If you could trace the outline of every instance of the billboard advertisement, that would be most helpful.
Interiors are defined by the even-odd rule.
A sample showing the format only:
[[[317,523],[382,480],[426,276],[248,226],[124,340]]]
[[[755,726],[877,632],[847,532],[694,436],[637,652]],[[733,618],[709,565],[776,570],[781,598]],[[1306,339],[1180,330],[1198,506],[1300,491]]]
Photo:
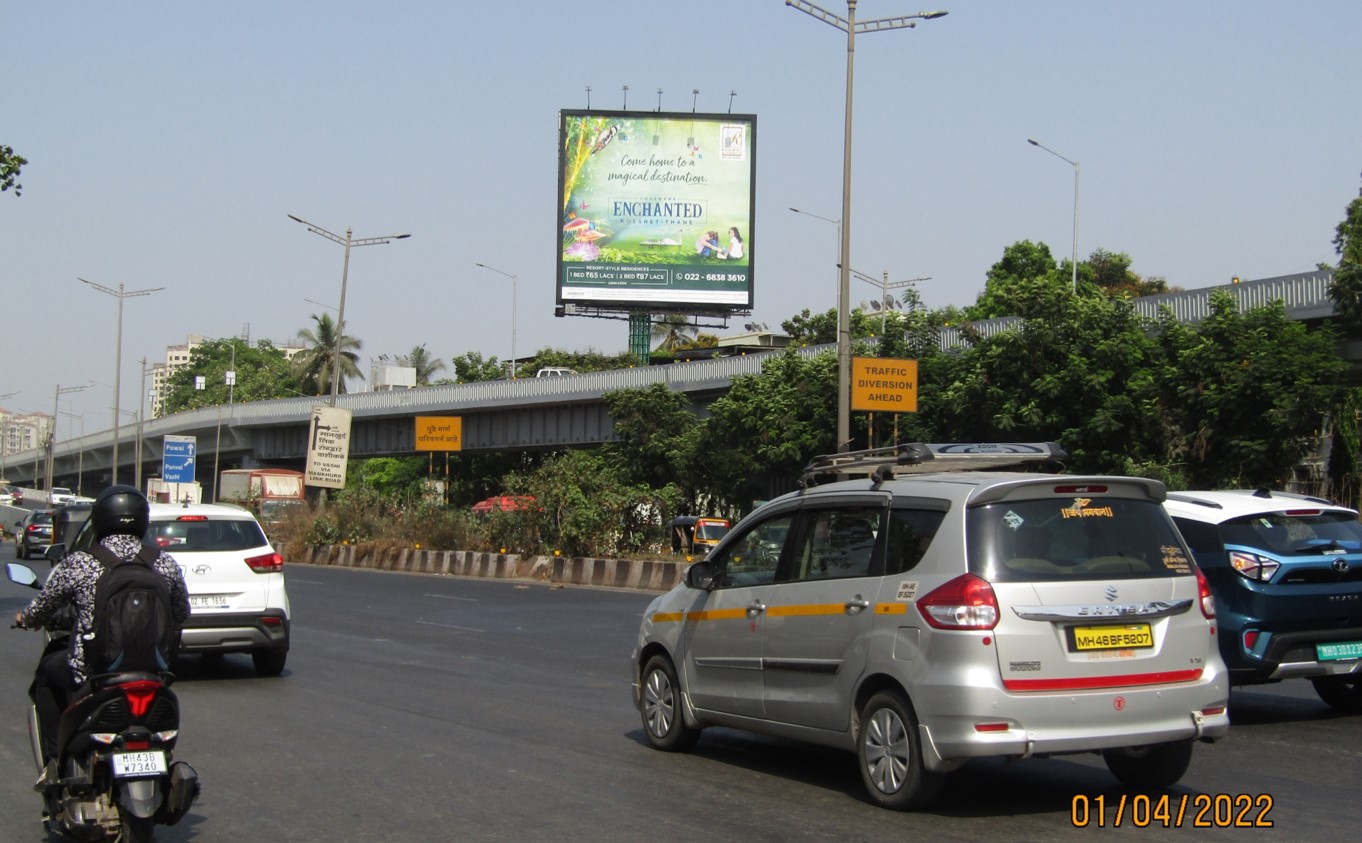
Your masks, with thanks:
[[[620,308],[748,310],[753,304],[755,153],[755,115],[640,112],[564,111],[560,112],[558,303]]]

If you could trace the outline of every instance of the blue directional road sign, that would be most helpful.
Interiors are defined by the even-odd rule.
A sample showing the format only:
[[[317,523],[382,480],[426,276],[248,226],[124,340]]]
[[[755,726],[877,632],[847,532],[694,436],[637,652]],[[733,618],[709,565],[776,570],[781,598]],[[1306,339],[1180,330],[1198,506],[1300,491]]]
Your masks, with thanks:
[[[165,435],[163,449],[162,480],[169,483],[195,483],[196,437]]]

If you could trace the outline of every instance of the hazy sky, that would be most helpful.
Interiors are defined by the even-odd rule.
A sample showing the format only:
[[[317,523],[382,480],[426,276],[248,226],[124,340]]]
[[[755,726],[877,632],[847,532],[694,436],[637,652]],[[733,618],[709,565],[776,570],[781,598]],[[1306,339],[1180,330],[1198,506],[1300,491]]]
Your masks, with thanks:
[[[338,301],[343,250],[288,219],[293,213],[341,235],[349,225],[357,238],[409,231],[410,240],[352,250],[346,310],[348,332],[363,340],[362,362],[422,345],[443,360],[471,350],[504,358],[510,354],[511,282],[476,262],[518,275],[517,353],[548,347],[618,353],[629,345],[626,321],[553,317],[557,224],[558,109],[599,108],[633,110],[667,110],[757,114],[756,307],[720,334],[835,306],[837,227],[787,210],[791,205],[831,219],[840,216],[846,40],[841,32],[777,0],[603,3],[523,2],[4,2],[0,4],[0,140],[28,158],[21,197],[0,193],[0,321],[5,350],[0,407],[51,413],[57,385],[96,384],[61,398],[61,411],[84,417],[87,433],[110,427],[117,301],[76,281],[164,291],[124,301],[122,408],[137,409],[140,358],[164,362],[165,348],[193,334],[287,341]],[[1079,256],[1098,248],[1131,254],[1135,271],[1188,289],[1304,271],[1334,260],[1333,231],[1362,184],[1361,2],[943,0],[949,17],[857,38],[851,266],[890,281],[930,275],[919,287],[928,306],[971,304],[1007,244],[1043,240],[1059,259],[1072,252],[1073,166],[1025,142],[1030,136],[1081,165]],[[861,0],[859,20],[917,12],[903,0]],[[875,297],[877,288],[855,282],[854,301]],[[77,433],[79,422],[60,418],[59,438]],[[822,0],[823,7],[846,16],[845,2]]]

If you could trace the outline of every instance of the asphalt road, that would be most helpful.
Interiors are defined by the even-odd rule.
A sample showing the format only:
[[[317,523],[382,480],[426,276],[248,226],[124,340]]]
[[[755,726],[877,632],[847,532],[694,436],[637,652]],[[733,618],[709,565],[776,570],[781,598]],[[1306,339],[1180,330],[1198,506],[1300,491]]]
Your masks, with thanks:
[[[628,653],[649,594],[495,581],[296,566],[288,569],[294,640],[287,670],[279,679],[257,679],[247,657],[185,662],[176,685],[184,711],[178,756],[197,766],[204,795],[181,825],[157,830],[160,841],[320,840],[339,841],[518,840],[899,840],[909,835],[941,840],[1034,840],[1111,833],[1124,797],[1119,833],[1144,840],[1215,839],[1351,840],[1362,817],[1354,789],[1362,779],[1361,716],[1340,716],[1319,702],[1306,682],[1234,692],[1232,735],[1220,744],[1200,746],[1182,784],[1162,794],[1122,790],[1096,757],[972,763],[954,775],[941,802],[925,814],[894,814],[867,804],[850,755],[726,730],[710,730],[691,754],[671,755],[647,748],[629,694]],[[0,666],[0,839],[20,843],[43,840],[24,716],[25,691],[40,644],[38,635],[7,629]],[[0,611],[12,616],[29,593],[0,581]],[[1181,827],[1166,827],[1156,810],[1166,794],[1172,826],[1186,796]],[[1273,822],[1272,828],[1215,827],[1234,820]],[[1074,829],[1073,806],[1088,806],[1086,828]],[[5,544],[0,561],[12,560],[13,544]]]

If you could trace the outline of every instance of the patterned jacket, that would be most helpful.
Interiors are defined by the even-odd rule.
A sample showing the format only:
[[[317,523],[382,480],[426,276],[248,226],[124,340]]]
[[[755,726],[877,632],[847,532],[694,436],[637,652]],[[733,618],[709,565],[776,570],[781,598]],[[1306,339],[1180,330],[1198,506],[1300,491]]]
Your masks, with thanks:
[[[53,569],[40,592],[23,612],[20,627],[33,628],[46,624],[66,604],[75,604],[77,616],[69,662],[76,685],[83,684],[87,678],[85,655],[86,636],[92,632],[94,621],[94,598],[97,581],[105,568],[93,555],[84,551],[74,551],[68,555]],[[161,552],[153,567],[168,580],[174,623],[181,628],[190,613],[187,589],[180,567],[168,553]],[[135,557],[143,545],[138,537],[126,535],[110,535],[101,540],[102,544],[122,560]]]

